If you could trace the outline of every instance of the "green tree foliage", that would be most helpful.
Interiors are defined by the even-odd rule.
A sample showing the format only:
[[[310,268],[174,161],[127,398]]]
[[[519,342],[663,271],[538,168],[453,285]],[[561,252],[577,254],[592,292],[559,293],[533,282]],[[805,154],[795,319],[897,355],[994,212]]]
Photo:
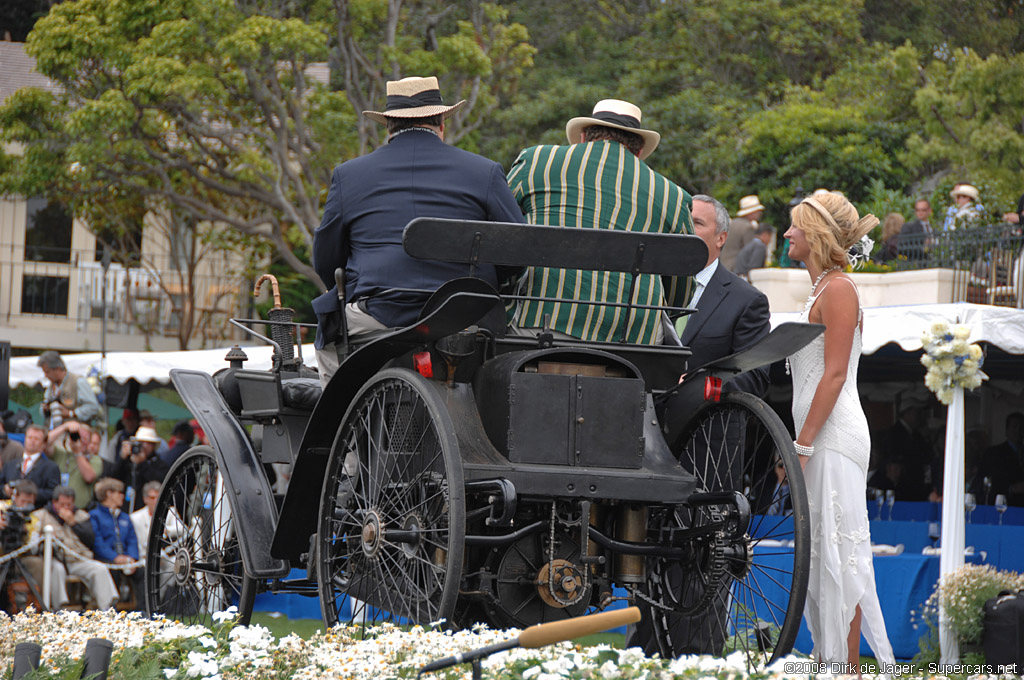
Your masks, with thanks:
[[[470,1],[460,4],[367,0],[296,0],[284,3],[256,0],[141,0],[134,2],[80,0],[57,6],[35,26],[26,48],[40,71],[62,86],[60,96],[26,89],[8,100],[0,115],[5,141],[16,142],[22,153],[3,158],[0,190],[30,195],[43,192],[65,198],[80,215],[99,220],[118,205],[183,214],[196,223],[214,223],[230,230],[229,248],[248,241],[266,241],[287,265],[323,288],[302,252],[310,252],[332,166],[381,142],[380,131],[356,112],[384,107],[384,81],[408,74],[439,73],[451,100],[463,95],[470,103],[449,125],[450,142],[473,131],[487,111],[501,105],[531,61],[533,50],[521,25],[503,23],[507,13],[497,6]],[[335,92],[318,78],[326,63],[334,70],[333,82],[349,89]]]
[[[914,103],[923,125],[907,142],[907,163],[924,165],[951,165],[977,184],[986,183],[992,192],[982,199],[990,209],[1010,210],[1020,192],[1024,168],[1024,55],[1006,56],[992,55],[984,60],[971,50],[948,62],[934,61],[924,72],[924,85],[915,92]]]

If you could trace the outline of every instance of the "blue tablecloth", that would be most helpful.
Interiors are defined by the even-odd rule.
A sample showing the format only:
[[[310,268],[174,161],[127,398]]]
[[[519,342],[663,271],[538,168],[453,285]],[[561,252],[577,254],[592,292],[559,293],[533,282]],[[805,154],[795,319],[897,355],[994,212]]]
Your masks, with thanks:
[[[936,521],[941,519],[941,503],[931,502],[896,501],[892,509],[892,521],[914,521],[921,522]],[[999,514],[993,505],[985,505],[979,504],[971,516],[971,522],[975,524],[999,524]],[[1004,514],[1003,525],[1024,525],[1024,507],[1008,507]],[[873,520],[889,520],[889,508],[883,504],[880,510],[876,502],[868,501],[868,508],[869,518]]]
[[[926,628],[915,629],[910,615],[910,611],[918,611],[931,594],[939,578],[939,557],[905,553],[892,556],[876,556],[873,561],[875,570],[876,586],[889,639],[897,660],[911,660],[919,651],[918,639],[926,633]],[[806,654],[811,654],[813,643],[805,619],[796,640],[795,649]],[[792,570],[791,556],[778,556],[776,566],[781,570]],[[761,584],[765,597],[778,600],[779,592],[770,590],[771,584]],[[862,636],[860,654],[870,656],[875,655]],[[967,562],[978,562],[981,558],[977,555],[968,558]],[[758,557],[761,564],[772,564],[763,557]],[[788,578],[777,587],[789,587]]]
[[[976,552],[986,552],[985,562],[1004,570],[1021,571],[1024,566],[1024,527],[1007,525],[1003,526],[971,523],[965,526],[965,545],[974,547]],[[932,544],[928,534],[928,522],[871,521],[871,538],[874,543],[896,544],[903,543],[906,551],[920,553],[923,548]]]

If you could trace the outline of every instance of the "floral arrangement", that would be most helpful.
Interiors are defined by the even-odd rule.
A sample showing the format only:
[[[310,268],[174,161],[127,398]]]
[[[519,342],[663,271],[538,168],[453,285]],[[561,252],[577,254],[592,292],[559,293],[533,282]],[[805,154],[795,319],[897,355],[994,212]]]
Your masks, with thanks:
[[[983,352],[979,344],[969,344],[970,329],[966,325],[958,324],[951,327],[944,321],[936,321],[922,337],[925,353],[920,362],[928,369],[925,379],[925,384],[943,404],[948,405],[952,403],[954,389],[958,387],[973,390],[989,377],[980,370],[984,360]]]
[[[148,620],[135,613],[95,612],[62,612],[38,614],[30,611],[11,618],[0,611],[0,672],[9,675],[16,643],[31,641],[42,645],[42,664],[33,676],[36,680],[79,678],[86,640],[93,637],[108,638],[115,646],[109,674],[110,680],[384,680],[416,677],[419,668],[430,660],[506,640],[519,631],[499,631],[481,627],[455,632],[415,626],[406,630],[385,623],[363,635],[360,627],[341,625],[305,640],[293,634],[276,641],[266,628],[256,625],[246,627],[233,625],[233,612],[221,617],[212,627],[189,626],[163,619]],[[564,642],[539,649],[515,649],[488,657],[483,663],[483,676],[490,680],[756,680],[772,678],[808,678],[809,659],[789,656],[762,670],[749,674],[741,651],[722,659],[705,656],[686,656],[673,660],[646,657],[638,648],[619,650],[606,645],[583,647]],[[469,680],[472,674],[468,663],[429,675],[428,680]]]
[[[922,643],[922,652],[915,660],[922,662],[937,660],[939,654],[936,634],[939,609],[944,609],[950,625],[960,642],[969,645],[980,644],[983,631],[985,602],[1004,590],[1016,591],[1024,589],[1024,575],[1014,572],[997,570],[991,565],[968,564],[945,576],[919,612],[912,612],[916,625],[923,623],[933,631],[931,639]]]
[[[867,263],[874,246],[874,242],[868,235],[864,235],[861,239],[850,248],[847,255],[847,259],[851,268],[855,269],[860,269]]]

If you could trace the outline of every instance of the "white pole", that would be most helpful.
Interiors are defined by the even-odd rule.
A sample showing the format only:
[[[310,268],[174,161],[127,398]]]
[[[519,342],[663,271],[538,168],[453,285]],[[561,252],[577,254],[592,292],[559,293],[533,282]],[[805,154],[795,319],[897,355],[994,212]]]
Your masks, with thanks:
[[[53,527],[50,525],[46,525],[43,530],[44,540],[43,563],[43,605],[46,610],[51,610],[51,580]]]
[[[954,390],[952,403],[948,407],[945,447],[940,568],[940,578],[944,578],[964,565],[965,533],[964,474],[964,389],[957,386]],[[946,620],[944,611],[939,611],[941,660],[943,664],[955,664],[959,658],[959,641]]]

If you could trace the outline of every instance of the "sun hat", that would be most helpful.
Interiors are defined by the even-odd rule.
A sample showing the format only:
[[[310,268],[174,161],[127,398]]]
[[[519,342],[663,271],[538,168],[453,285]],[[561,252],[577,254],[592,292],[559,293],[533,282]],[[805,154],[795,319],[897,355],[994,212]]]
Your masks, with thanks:
[[[567,138],[571,144],[579,143],[582,131],[589,126],[598,125],[626,131],[639,135],[643,140],[643,146],[639,155],[640,160],[645,159],[653,152],[660,142],[660,134],[655,131],[641,128],[642,113],[640,109],[632,103],[615,99],[606,99],[600,101],[595,105],[591,117],[573,117],[566,125]]]
[[[766,209],[761,203],[757,195],[749,195],[741,198],[739,204],[740,208],[736,213],[738,217],[742,217],[757,211],[762,211]]]
[[[134,436],[137,441],[154,443],[158,443],[161,441],[157,433],[153,428],[145,427],[139,427]]]
[[[967,196],[975,201],[979,200],[979,190],[970,184],[960,184],[951,189],[950,196],[955,198],[956,196],[961,195]]]
[[[445,106],[440,93],[437,78],[432,77],[409,77],[396,81],[388,81],[386,85],[387,98],[385,112],[363,111],[363,115],[379,123],[386,124],[388,118],[424,118],[442,115],[447,118],[456,112],[466,103],[464,99],[451,106]]]

